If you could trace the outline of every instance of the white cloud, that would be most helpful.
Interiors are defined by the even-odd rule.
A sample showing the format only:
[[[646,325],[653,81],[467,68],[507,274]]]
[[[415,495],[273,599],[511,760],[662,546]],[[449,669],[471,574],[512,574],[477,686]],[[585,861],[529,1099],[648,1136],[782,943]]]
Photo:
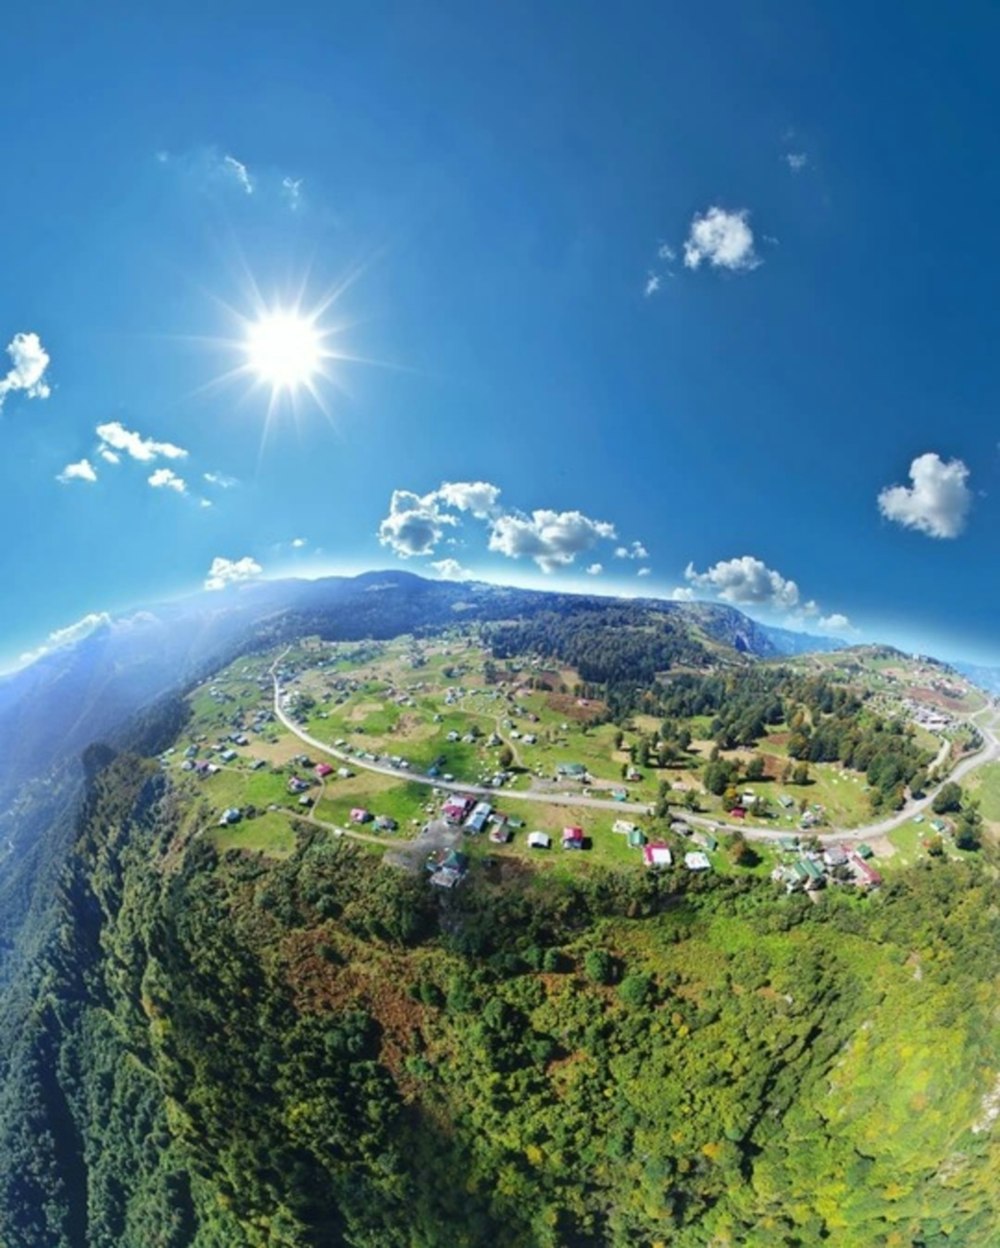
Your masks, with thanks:
[[[748,223],[749,211],[745,209],[731,212],[714,205],[702,216],[696,215],[692,220],[688,237],[684,245],[684,261],[686,268],[697,269],[704,260],[711,266],[732,271],[748,271],[757,267],[760,262],[754,251],[754,236]]]
[[[649,558],[649,552],[642,542],[638,541],[634,541],[627,546],[623,545],[618,546],[614,552],[615,557],[621,559],[644,560]]]
[[[150,462],[160,457],[171,459],[179,459],[187,457],[188,453],[185,449],[168,442],[158,442],[126,429],[118,420],[97,425],[96,432],[102,443],[98,452],[106,457],[105,452],[109,447],[113,451],[123,453],[140,462]]]
[[[281,187],[281,192],[292,211],[296,211],[300,206],[302,194],[301,190],[303,182],[302,178],[296,179],[286,176],[282,178]]]
[[[651,575],[651,567],[640,567],[637,571],[637,576],[642,577],[646,577]]]
[[[421,497],[409,491],[395,490],[392,495],[389,515],[382,520],[378,532],[379,542],[389,547],[401,558],[432,554],[443,535],[446,527],[455,525],[458,521],[440,510],[436,491]]]
[[[662,243],[658,250],[658,258],[670,264],[676,259],[676,252],[668,243]]]
[[[202,479],[207,483],[221,489],[230,489],[236,487],[239,483],[237,478],[218,472],[205,472]]]
[[[879,510],[887,519],[937,538],[955,538],[963,531],[972,500],[972,493],[967,484],[969,469],[960,458],[945,462],[935,453],[925,453],[912,460],[909,471],[912,487],[898,485],[887,487],[880,492],[877,499]]]
[[[252,195],[254,188],[253,183],[249,175],[246,165],[227,153],[223,158],[222,163],[224,170],[236,180],[245,194]]]
[[[437,492],[437,498],[443,503],[458,510],[470,512],[476,519],[487,519],[495,514],[501,490],[498,486],[485,482],[444,482]]]
[[[515,559],[525,556],[532,558],[543,571],[550,572],[574,562],[576,556],[590,550],[601,539],[615,540],[616,534],[614,526],[608,522],[595,520],[576,510],[560,512],[539,508],[529,516],[510,512],[499,516],[493,522],[489,538],[489,549]]]
[[[81,641],[102,627],[111,626],[111,617],[105,612],[94,613],[86,615],[71,625],[55,630],[49,634],[45,643],[33,650],[19,656],[21,663],[26,664],[33,662],[54,649]]]
[[[586,574],[593,576],[599,576],[603,571],[603,564],[596,562],[589,565],[586,569]]]
[[[73,624],[54,631],[50,634],[48,640],[54,646],[66,645],[81,640],[103,626],[110,626],[111,618],[106,612],[99,613],[89,613]]]
[[[177,493],[182,494],[186,492],[186,482],[169,468],[157,468],[148,478],[148,484],[153,488],[160,488],[169,489]]]
[[[205,590],[221,590],[232,584],[251,580],[261,575],[263,569],[252,557],[246,556],[237,560],[232,560],[222,557],[214,557],[204,585]]]
[[[50,359],[37,333],[16,333],[5,349],[11,360],[11,366],[5,376],[0,379],[0,410],[7,396],[13,392],[23,392],[29,399],[47,399],[50,395],[51,389],[45,378]]]
[[[668,597],[671,601],[682,602],[689,602],[695,599],[694,591],[689,587],[674,587],[669,593]]]
[[[827,631],[840,632],[851,631],[851,624],[849,618],[844,614],[835,612],[827,616],[821,617],[818,622],[819,627]]]
[[[690,562],[685,571],[685,579],[693,586],[713,593],[725,601],[741,605],[755,605],[781,609],[791,609],[799,604],[799,588],[793,580],[787,579],[755,557],[746,555],[726,561],[720,561],[703,573],[698,573]]]
[[[471,578],[472,573],[453,558],[447,558],[434,562],[430,565],[437,571],[442,580],[463,581]]]
[[[291,541],[292,548],[297,549],[304,548],[307,544],[307,539],[297,537]]]
[[[101,445],[98,449],[98,453],[107,463],[116,464],[120,463],[120,455],[115,451],[106,445]]]
[[[60,483],[67,484],[75,480],[91,483],[97,482],[97,475],[88,458],[84,458],[77,462],[68,464],[56,478]]]
[[[647,276],[644,288],[644,296],[648,298],[659,292],[661,285],[661,279],[659,275],[652,271],[650,271]]]
[[[801,172],[808,164],[808,155],[804,152],[793,152],[784,153],[783,159],[793,173]]]

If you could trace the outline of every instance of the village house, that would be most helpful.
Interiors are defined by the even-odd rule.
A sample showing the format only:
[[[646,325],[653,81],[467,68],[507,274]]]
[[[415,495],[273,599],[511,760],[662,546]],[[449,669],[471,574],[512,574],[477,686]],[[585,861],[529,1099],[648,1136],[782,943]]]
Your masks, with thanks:
[[[568,826],[563,829],[562,836],[562,845],[563,849],[573,849],[580,850],[584,848],[584,833],[582,828],[578,826]]]
[[[643,859],[646,867],[655,869],[668,868],[672,866],[673,858],[671,849],[663,843],[651,843],[643,846]]]

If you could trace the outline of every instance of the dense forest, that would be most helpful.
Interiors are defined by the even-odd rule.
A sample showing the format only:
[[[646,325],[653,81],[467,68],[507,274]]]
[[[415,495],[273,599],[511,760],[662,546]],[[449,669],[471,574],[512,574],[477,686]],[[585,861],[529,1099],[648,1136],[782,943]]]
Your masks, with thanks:
[[[8,1248],[228,1248],[232,1246],[645,1245],[990,1246],[998,1241],[996,948],[1000,947],[994,866],[930,861],[866,898],[831,891],[819,906],[756,878],[593,871],[572,884],[496,866],[476,871],[465,888],[444,897],[359,849],[308,832],[284,862],[183,840],[183,814],[165,777],[136,754],[90,753],[88,794],[35,989],[0,1021],[0,1241]]]

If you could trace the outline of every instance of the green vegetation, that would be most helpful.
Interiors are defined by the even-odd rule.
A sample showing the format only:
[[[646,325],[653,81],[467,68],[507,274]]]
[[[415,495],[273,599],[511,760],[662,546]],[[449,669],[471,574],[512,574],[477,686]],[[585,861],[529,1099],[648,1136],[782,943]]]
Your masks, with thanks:
[[[189,801],[148,763],[122,756],[96,776],[64,887],[58,934],[47,955],[44,998],[6,1038],[10,1073],[0,1105],[0,1241],[28,1248],[379,1245],[621,1245],[814,1244],[986,1248],[996,1241],[1000,1150],[990,1126],[998,1075],[995,873],[944,857],[898,874],[873,898],[831,891],[816,906],[755,876],[624,870],[596,864],[572,880],[530,870],[519,856],[474,862],[469,881],[447,897],[352,846],[303,827],[283,860],[216,845],[191,831]]]

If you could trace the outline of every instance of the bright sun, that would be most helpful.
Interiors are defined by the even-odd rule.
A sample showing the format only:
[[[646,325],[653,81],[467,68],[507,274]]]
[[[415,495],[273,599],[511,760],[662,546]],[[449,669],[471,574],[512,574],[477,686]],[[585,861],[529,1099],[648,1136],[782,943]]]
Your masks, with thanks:
[[[321,368],[324,354],[320,335],[311,319],[294,312],[278,311],[264,315],[248,326],[245,346],[250,370],[262,381],[271,386],[273,391],[285,390],[294,391],[301,386],[309,386]]]

